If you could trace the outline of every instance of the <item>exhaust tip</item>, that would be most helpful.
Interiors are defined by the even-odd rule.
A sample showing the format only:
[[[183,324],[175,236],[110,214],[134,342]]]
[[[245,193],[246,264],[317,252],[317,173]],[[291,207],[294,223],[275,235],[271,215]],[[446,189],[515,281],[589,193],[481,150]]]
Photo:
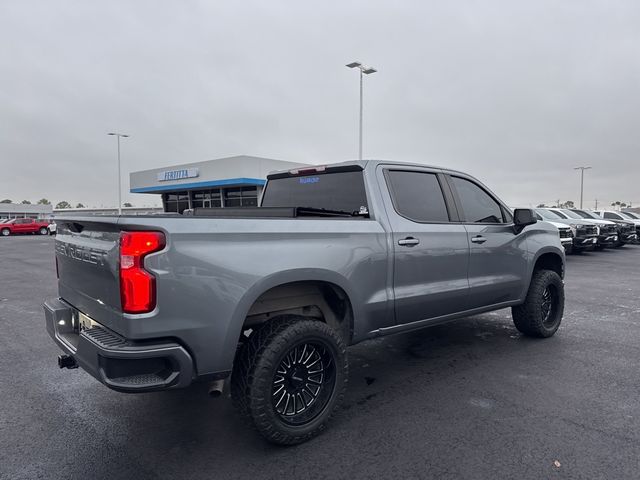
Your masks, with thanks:
[[[217,398],[221,396],[224,388],[224,380],[217,380],[212,382],[211,382],[209,386],[208,393],[211,398]]]

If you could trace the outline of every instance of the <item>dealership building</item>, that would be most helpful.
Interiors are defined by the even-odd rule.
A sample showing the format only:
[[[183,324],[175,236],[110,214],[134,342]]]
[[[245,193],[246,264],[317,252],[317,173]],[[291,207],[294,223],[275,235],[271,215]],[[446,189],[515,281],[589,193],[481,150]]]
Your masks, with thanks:
[[[34,204],[24,204],[0,203],[0,219],[15,218],[32,218],[47,219],[51,218],[53,209],[52,205]]]
[[[181,164],[130,173],[130,193],[161,194],[164,211],[181,213],[187,208],[203,208],[246,207],[257,206],[259,197],[266,182],[266,176],[273,171],[293,169],[309,165],[305,164],[251,156],[241,155],[193,163]]]

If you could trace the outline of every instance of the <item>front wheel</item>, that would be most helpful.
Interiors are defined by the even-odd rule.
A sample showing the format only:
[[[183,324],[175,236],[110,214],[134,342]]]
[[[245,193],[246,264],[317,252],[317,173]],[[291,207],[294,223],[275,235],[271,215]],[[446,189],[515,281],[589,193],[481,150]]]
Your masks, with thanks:
[[[0,230],[0,234],[3,236],[9,236],[10,234],[10,230],[7,228],[3,228],[5,229]]]
[[[48,229],[45,227],[41,227],[39,230],[40,235],[47,235],[48,233]]]
[[[512,316],[516,328],[525,335],[540,338],[545,338],[553,336],[560,326],[564,309],[564,285],[560,275],[554,271],[548,270],[539,270],[534,273],[524,304],[512,308]]]
[[[269,322],[252,333],[247,342],[241,349],[235,362],[231,382],[231,392],[234,403],[239,410],[268,441],[282,445],[293,445],[309,440],[322,431],[342,401],[347,382],[348,368],[346,349],[342,340],[336,331],[321,321],[308,320],[303,317],[287,316]]]

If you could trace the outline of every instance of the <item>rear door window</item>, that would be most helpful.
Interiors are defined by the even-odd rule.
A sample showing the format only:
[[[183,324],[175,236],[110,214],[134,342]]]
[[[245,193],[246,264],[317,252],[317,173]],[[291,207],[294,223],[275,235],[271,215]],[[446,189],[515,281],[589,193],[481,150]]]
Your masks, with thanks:
[[[386,174],[387,183],[396,212],[400,215],[415,222],[424,223],[446,223],[450,220],[441,185],[436,174],[424,172],[389,170]]]

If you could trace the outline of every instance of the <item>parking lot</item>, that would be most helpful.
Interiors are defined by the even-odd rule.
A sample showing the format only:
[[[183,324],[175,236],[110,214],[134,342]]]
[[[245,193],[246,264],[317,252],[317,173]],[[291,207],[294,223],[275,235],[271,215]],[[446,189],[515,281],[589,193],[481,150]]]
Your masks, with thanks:
[[[567,257],[565,319],[556,337],[542,341],[523,337],[514,329],[508,309],[417,332],[366,342],[350,349],[351,373],[346,403],[325,434],[301,446],[285,448],[269,445],[240,421],[227,397],[212,399],[206,395],[206,384],[179,391],[133,395],[112,392],[81,370],[59,370],[56,363],[58,349],[45,332],[41,302],[56,293],[53,237],[28,236],[0,238],[0,479],[168,478],[214,479],[239,478],[469,478],[477,479],[524,478],[637,478],[640,467],[640,404],[638,400],[640,363],[640,245]]]

